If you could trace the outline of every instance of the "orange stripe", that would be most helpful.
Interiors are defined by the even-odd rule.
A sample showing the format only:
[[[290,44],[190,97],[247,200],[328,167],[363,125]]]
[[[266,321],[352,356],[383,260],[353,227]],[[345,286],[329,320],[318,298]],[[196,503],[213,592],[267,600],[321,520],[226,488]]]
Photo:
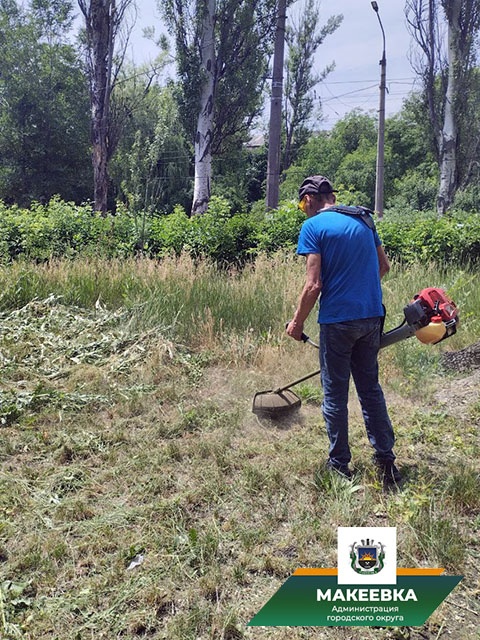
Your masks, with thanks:
[[[440,575],[444,572],[444,568],[397,568],[397,576],[436,576]],[[338,575],[338,569],[334,568],[297,568],[293,574],[295,576],[334,576]]]
[[[444,572],[444,568],[397,568],[397,575],[406,576],[436,576],[440,575]]]
[[[338,575],[338,569],[334,568],[300,568],[295,571],[293,575],[310,576],[334,576]]]

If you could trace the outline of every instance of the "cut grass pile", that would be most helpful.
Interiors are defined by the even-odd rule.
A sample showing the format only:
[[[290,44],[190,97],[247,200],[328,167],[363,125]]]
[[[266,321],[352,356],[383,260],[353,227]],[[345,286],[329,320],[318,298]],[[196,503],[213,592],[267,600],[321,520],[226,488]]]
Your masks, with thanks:
[[[293,308],[303,280],[303,263],[280,256],[239,274],[217,273],[211,266],[182,260],[160,263],[60,263],[42,266],[15,265],[0,272],[3,293],[0,321],[0,463],[0,637],[45,640],[144,638],[172,640],[325,638],[470,640],[479,637],[480,490],[478,374],[445,377],[437,366],[441,349],[460,348],[478,339],[478,285],[468,272],[444,273],[432,266],[411,271],[394,270],[383,286],[392,327],[409,297],[425,286],[445,286],[461,307],[463,324],[457,336],[436,347],[425,347],[412,338],[381,353],[382,381],[397,435],[396,453],[407,482],[401,493],[384,493],[373,471],[360,411],[353,396],[351,404],[351,438],[357,477],[351,485],[329,475],[323,469],[328,443],[320,415],[321,391],[317,379],[301,386],[302,411],[278,423],[260,419],[250,412],[254,392],[275,387],[317,368],[317,354],[312,348],[286,339],[282,327]],[[337,526],[397,526],[399,566],[441,567],[466,577],[421,629],[247,628],[248,622],[298,566],[335,566]],[[455,388],[472,390],[457,397]],[[308,327],[315,338],[314,317]]]

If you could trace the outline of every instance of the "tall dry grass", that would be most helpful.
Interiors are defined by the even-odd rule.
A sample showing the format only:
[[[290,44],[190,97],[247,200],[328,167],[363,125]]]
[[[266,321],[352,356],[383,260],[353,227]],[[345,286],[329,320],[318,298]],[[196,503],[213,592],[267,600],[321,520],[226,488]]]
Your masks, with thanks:
[[[281,252],[273,256],[262,256],[242,270],[220,270],[207,261],[194,261],[187,256],[160,260],[134,259],[120,260],[88,259],[54,261],[39,265],[22,262],[0,267],[0,312],[18,308],[34,299],[43,299],[52,294],[61,297],[65,304],[91,309],[100,304],[110,309],[124,308],[130,311],[130,320],[135,330],[145,330],[157,327],[173,338],[199,348],[220,348],[225,351],[238,342],[245,343],[247,351],[253,343],[258,346],[285,344],[284,325],[294,311],[304,278],[304,259]],[[480,302],[480,282],[474,269],[418,264],[407,268],[395,264],[383,282],[384,301],[387,309],[386,329],[391,328],[403,321],[403,308],[419,290],[428,286],[444,287],[459,306],[462,322],[461,332],[447,343],[449,348],[459,348],[476,341],[480,333],[480,320],[477,313]],[[317,336],[316,313],[312,313],[307,323],[307,333]]]

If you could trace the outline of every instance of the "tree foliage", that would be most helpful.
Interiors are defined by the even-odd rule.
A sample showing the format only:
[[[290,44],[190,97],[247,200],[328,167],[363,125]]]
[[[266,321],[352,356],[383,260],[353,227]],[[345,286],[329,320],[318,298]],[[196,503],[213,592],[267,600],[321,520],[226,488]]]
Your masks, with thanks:
[[[91,19],[99,2],[107,13],[106,31],[91,31],[101,39],[100,73],[111,74],[113,84],[103,93],[93,77],[93,57],[87,69],[75,41],[71,0],[0,0],[0,200],[28,207],[34,201],[46,203],[56,194],[80,204],[92,196],[92,171],[90,137],[89,86],[107,109],[108,118],[102,120],[108,172],[109,207],[113,212],[117,199],[129,208],[140,245],[148,248],[152,223],[179,205],[190,212],[196,147],[202,89],[206,73],[213,81],[204,95],[203,151],[210,156],[206,205],[213,195],[215,207],[206,209],[226,223],[234,212],[247,212],[257,220],[263,217],[267,171],[266,148],[246,144],[254,130],[254,118],[265,104],[264,88],[275,20],[275,0],[209,0],[166,0],[164,5],[170,17],[170,33],[177,38],[178,81],[159,79],[168,54],[162,45],[157,62],[151,68],[122,65],[126,53],[120,35],[130,0],[79,0]],[[388,216],[394,210],[432,211],[439,191],[441,158],[449,145],[445,127],[447,104],[455,123],[450,141],[455,144],[455,187],[449,211],[478,211],[480,175],[478,156],[480,149],[480,75],[477,65],[479,0],[409,0],[421,55],[413,62],[424,81],[422,90],[407,100],[399,113],[387,119],[385,134],[385,202]],[[323,38],[332,33],[339,19],[334,17],[320,28],[315,0],[306,0],[304,16],[292,24],[288,37],[291,50],[287,65],[286,162],[290,164],[281,187],[282,198],[296,198],[298,186],[307,174],[325,173],[337,184],[342,202],[373,205],[377,127],[374,115],[353,110],[329,131],[321,131],[312,118],[315,99],[314,84],[328,69],[314,71],[313,55]],[[206,5],[211,9],[213,35],[208,56],[200,47],[202,25],[206,26]],[[445,48],[448,26],[458,61],[453,66]],[[216,197],[227,197],[228,217],[222,213]]]
[[[124,127],[123,134],[112,162],[111,174],[119,194],[128,205],[130,210],[136,214],[148,215],[166,213],[171,208],[173,203],[187,206],[191,193],[189,170],[192,153],[179,122],[178,108],[174,98],[173,88],[169,86],[161,88],[157,83],[150,83],[150,77],[131,70],[132,74],[117,86],[116,100],[129,110],[130,116]]]
[[[338,199],[347,204],[362,204],[373,209],[374,203],[377,134],[375,117],[364,113],[352,112],[336,123],[331,131],[323,131],[311,137],[301,152],[298,160],[286,173],[286,178],[282,186],[282,197],[296,197],[298,186],[307,175],[319,173],[329,176],[340,191]],[[438,184],[438,166],[425,133],[429,123],[425,121],[421,98],[413,95],[399,113],[386,120],[385,145],[385,203],[387,208],[402,208],[406,211],[417,210],[425,211],[434,209]]]
[[[335,62],[330,63],[320,72],[314,72],[316,52],[327,36],[333,34],[340,25],[343,19],[343,15],[331,16],[322,28],[319,23],[320,15],[318,0],[306,0],[296,15],[291,15],[286,31],[287,57],[285,64],[286,79],[285,86],[285,103],[284,114],[285,142],[283,154],[283,170],[287,169],[295,159],[299,149],[305,144],[312,129],[312,124],[310,120],[314,112],[315,97],[313,89],[335,68]]]
[[[312,136],[302,150],[296,163],[292,165],[286,173],[286,178],[282,187],[281,192],[283,197],[291,197],[296,196],[298,186],[307,175],[320,174],[328,176],[335,182],[336,186],[342,185],[345,198],[348,192],[348,199],[357,200],[366,206],[373,207],[375,176],[376,142],[377,138],[375,122],[371,116],[357,112],[353,112],[338,122],[330,132],[320,132]]]
[[[460,187],[466,187],[474,177],[480,145],[480,121],[478,113],[479,94],[478,71],[476,67],[478,59],[478,36],[480,29],[480,0],[406,0],[407,23],[420,53],[414,61],[414,68],[422,80],[425,105],[430,118],[430,134],[439,167],[439,185],[437,201],[437,211],[441,216],[453,203],[456,190]]]
[[[6,201],[27,204],[34,200],[48,201],[53,194],[60,193],[66,198],[80,200],[88,198],[90,174],[88,163],[89,128],[88,97],[83,69],[76,49],[67,42],[72,20],[71,4],[63,0],[32,0],[30,7],[24,7],[13,0],[1,0],[0,5],[0,55],[2,62],[0,74],[0,197]]]

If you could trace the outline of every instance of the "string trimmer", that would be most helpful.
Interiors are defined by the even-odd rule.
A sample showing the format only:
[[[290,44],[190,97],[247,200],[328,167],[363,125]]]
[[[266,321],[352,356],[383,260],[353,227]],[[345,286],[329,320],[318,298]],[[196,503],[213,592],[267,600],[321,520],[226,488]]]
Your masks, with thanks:
[[[455,334],[459,319],[457,308],[455,304],[441,288],[425,288],[413,297],[410,303],[404,307],[404,318],[401,324],[394,329],[381,333],[380,348],[386,347],[398,342],[414,336],[425,344],[435,344]],[[276,389],[256,393],[254,397],[252,412],[272,417],[277,417],[299,408],[301,404],[301,400],[290,388],[319,374],[321,370],[317,370],[282,387]],[[302,334],[302,340],[318,347],[306,334]]]

